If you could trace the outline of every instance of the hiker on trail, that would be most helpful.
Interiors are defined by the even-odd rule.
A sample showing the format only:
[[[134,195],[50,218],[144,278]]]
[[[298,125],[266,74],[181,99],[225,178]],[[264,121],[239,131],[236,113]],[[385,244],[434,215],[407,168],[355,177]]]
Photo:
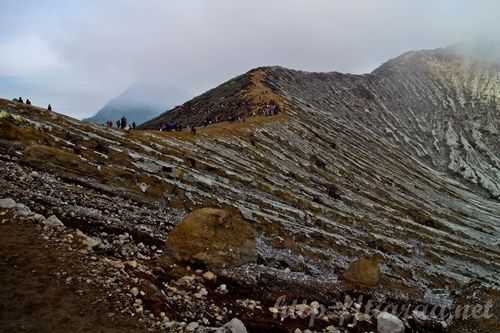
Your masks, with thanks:
[[[48,111],[52,111],[52,108],[50,104],[49,104],[47,108]]]
[[[31,101],[28,99],[26,99],[26,103],[27,105],[31,105]]]
[[[135,130],[136,128],[136,124],[134,121],[132,124],[132,129]]]
[[[195,135],[196,133],[196,128],[193,124],[193,126],[191,126],[191,132],[190,130],[191,135]]]
[[[120,120],[117,120],[116,122],[116,126],[119,130],[120,128]]]
[[[19,97],[18,100],[19,103],[24,103],[23,99],[21,98],[23,97]]]
[[[121,119],[121,126],[120,124],[121,129],[125,129],[127,125],[127,120],[125,116],[124,115]]]

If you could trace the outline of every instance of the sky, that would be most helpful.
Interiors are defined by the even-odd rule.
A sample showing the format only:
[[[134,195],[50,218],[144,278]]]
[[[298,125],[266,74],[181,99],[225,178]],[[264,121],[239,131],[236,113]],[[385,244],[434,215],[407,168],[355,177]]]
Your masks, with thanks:
[[[132,84],[142,80],[161,80],[185,90],[193,97],[233,77],[259,66],[278,65],[290,68],[311,71],[335,71],[361,74],[370,72],[387,60],[410,50],[440,48],[460,41],[481,38],[498,39],[500,35],[500,1],[494,0],[253,0],[0,0],[0,98],[28,97],[34,105],[45,106],[51,102],[54,110],[78,118],[90,116]]]

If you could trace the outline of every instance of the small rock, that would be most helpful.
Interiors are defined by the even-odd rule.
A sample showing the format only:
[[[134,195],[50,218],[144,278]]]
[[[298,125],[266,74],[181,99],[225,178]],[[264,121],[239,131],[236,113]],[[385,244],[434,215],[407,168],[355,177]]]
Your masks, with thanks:
[[[134,269],[137,268],[138,264],[137,261],[133,260],[129,261],[125,262],[127,263],[124,263]]]
[[[354,319],[359,322],[369,322],[371,318],[371,316],[367,314],[359,312],[355,312],[357,313],[354,313]]]
[[[15,207],[16,203],[12,198],[8,198],[4,199],[0,199],[0,208],[5,209],[10,209]]]
[[[28,216],[32,214],[31,210],[26,206],[22,204],[18,203],[15,206],[15,211],[14,213],[15,215],[24,217]]]
[[[37,222],[41,222],[45,220],[45,217],[43,215],[35,213],[31,217],[31,219]]]
[[[84,233],[77,229],[74,234],[73,237],[74,241],[81,247],[85,247],[90,250],[91,249],[100,244],[101,242],[99,239],[93,238],[86,235]]]
[[[199,326],[200,325],[196,322],[192,322],[190,323],[184,328],[186,332],[194,332]]]
[[[217,276],[213,272],[209,271],[208,271],[204,273],[203,276],[204,279],[211,282],[216,280]]]
[[[65,226],[64,225],[55,215],[53,215],[43,221],[42,222],[46,227],[51,228],[64,229]]]
[[[144,193],[148,190],[150,186],[143,182],[139,182],[141,183],[137,183],[137,185],[141,190]]]
[[[275,307],[270,307],[269,310],[271,313],[276,314],[280,311]]]
[[[221,284],[216,290],[218,293],[223,294],[227,294],[229,291],[228,292],[226,284]]]
[[[216,332],[239,333],[247,333],[247,330],[245,326],[241,320],[235,318],[217,330]]]
[[[139,294],[139,292],[138,288],[134,287],[130,289],[130,293],[135,297]]]
[[[405,330],[404,323],[396,316],[387,312],[382,312],[378,315],[377,322],[377,333],[404,333]]]

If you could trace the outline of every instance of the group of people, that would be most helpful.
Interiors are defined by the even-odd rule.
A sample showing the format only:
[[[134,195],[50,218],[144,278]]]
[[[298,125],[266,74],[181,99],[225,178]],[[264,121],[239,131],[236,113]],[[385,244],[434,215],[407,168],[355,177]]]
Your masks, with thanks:
[[[243,114],[237,115],[232,115],[225,117],[206,117],[202,122],[192,126],[189,126],[191,134],[196,134],[195,126],[201,125],[206,128],[209,125],[226,121],[230,123],[245,121],[244,114],[251,110],[252,106],[250,102],[243,101],[243,102],[224,103],[218,106],[223,109],[226,107],[234,107],[243,108]],[[279,105],[272,99],[263,104],[255,111],[251,113],[251,117],[264,116],[271,116],[276,115],[281,112]],[[178,122],[174,122],[170,123],[162,122],[159,128],[160,131],[182,131],[185,127]],[[208,109],[205,113],[206,115],[211,113]]]
[[[32,104],[30,100],[27,98],[25,102],[24,101],[22,98],[23,97],[18,97],[20,98],[14,98],[13,101],[18,103],[22,103],[27,105],[31,105]],[[48,111],[52,111],[52,108],[50,104],[49,104],[47,108]]]
[[[182,131],[184,127],[181,123],[177,122],[169,123],[161,122],[159,130],[162,131]]]
[[[129,124],[126,117],[124,115],[121,119],[116,121],[116,128],[126,130],[135,130],[136,128],[136,123],[134,122],[131,123],[133,124]],[[113,122],[110,120],[106,122],[106,127],[109,128],[113,128]]]

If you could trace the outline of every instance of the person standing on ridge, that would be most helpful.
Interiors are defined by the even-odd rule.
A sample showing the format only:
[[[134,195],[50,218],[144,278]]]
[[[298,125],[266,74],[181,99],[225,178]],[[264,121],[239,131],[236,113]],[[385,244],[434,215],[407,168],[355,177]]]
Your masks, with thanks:
[[[135,130],[136,128],[136,124],[134,121],[132,124],[132,129]]]
[[[50,103],[47,108],[48,111],[52,111],[52,108]]]
[[[19,97],[18,100],[19,103],[24,103],[23,99],[21,98],[23,97]]]
[[[27,105],[31,105],[31,101],[28,99],[26,99],[26,103]]]

